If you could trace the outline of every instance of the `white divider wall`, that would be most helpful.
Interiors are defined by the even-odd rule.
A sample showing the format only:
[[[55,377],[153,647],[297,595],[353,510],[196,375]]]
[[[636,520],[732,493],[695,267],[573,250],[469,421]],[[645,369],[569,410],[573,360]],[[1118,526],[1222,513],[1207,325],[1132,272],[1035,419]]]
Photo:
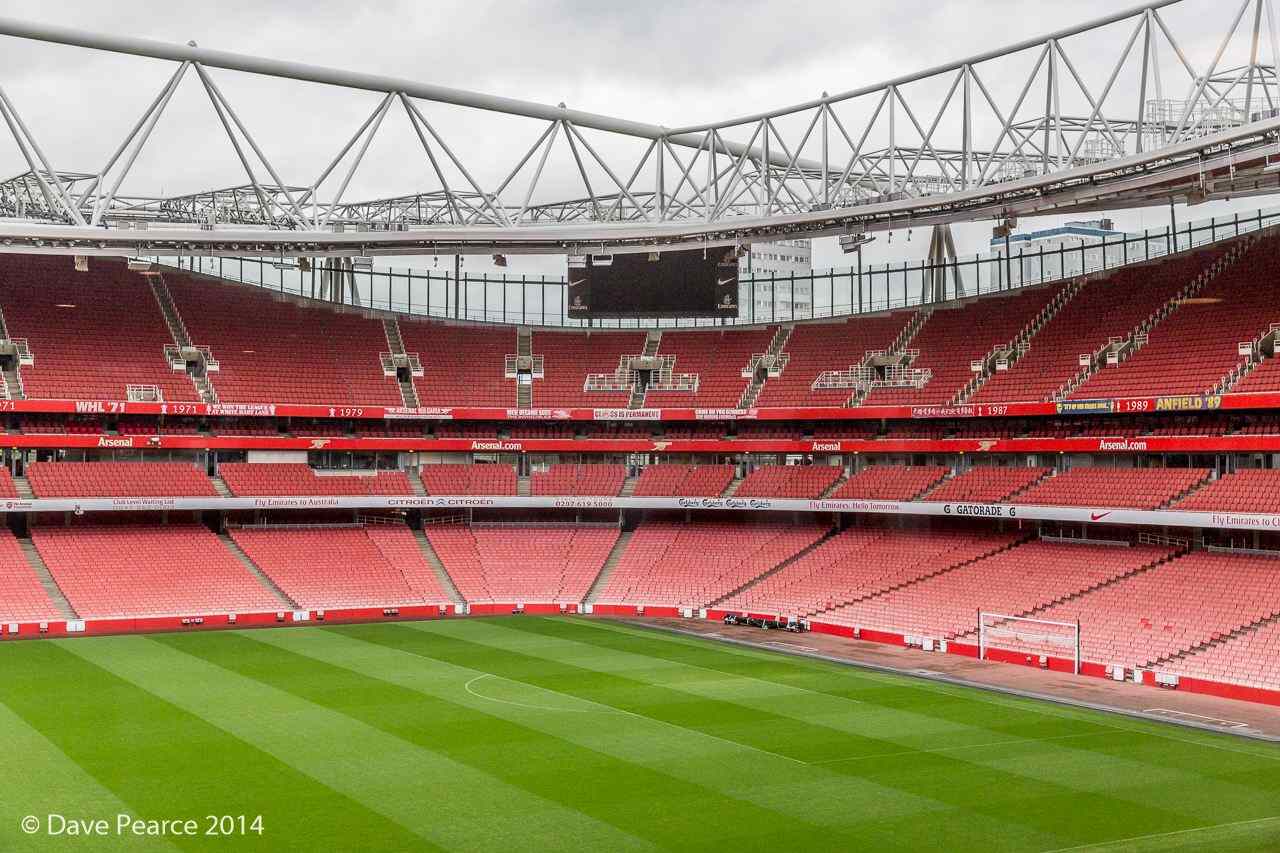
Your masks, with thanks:
[[[652,510],[802,512],[905,515],[1000,519],[1019,521],[1060,521],[1085,524],[1257,530],[1280,530],[1280,514],[1260,514],[1213,512],[1148,511],[1099,507],[1070,507],[861,500],[738,498],[663,498],[544,496],[295,496],[224,498],[115,498],[0,500],[0,512],[76,512],[295,509],[547,509]]]

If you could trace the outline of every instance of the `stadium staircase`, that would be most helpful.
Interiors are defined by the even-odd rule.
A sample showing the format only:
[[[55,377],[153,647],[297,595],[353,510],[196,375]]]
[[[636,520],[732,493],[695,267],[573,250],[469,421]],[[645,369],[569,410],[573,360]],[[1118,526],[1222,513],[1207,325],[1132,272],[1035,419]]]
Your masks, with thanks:
[[[657,359],[661,344],[662,331],[656,329],[647,331],[644,347],[642,351],[642,356],[647,359]],[[642,385],[637,381],[632,387],[628,403],[628,409],[638,409],[643,408],[648,387]]]
[[[967,403],[1003,365],[1007,370],[1030,350],[1034,336],[1061,311],[1086,284],[1086,278],[1082,276],[1060,290],[1046,306],[1020,330],[1016,337],[1006,344],[994,347],[982,360],[980,369],[973,378],[953,399],[950,404],[957,405]]]
[[[264,587],[271,591],[282,603],[292,609],[298,609],[299,605],[280,588],[241,548],[232,538],[229,534],[224,532],[217,535],[224,545]]]
[[[532,330],[527,327],[519,327],[516,331],[517,338],[516,343],[516,352],[517,360],[528,359],[531,364],[533,355],[532,348]],[[526,409],[533,408],[533,390],[531,382],[523,382],[516,381],[516,399],[515,404],[517,408]]]
[[[866,353],[861,361],[851,371],[855,377],[872,369],[872,361],[877,357],[886,355],[899,356],[907,353],[911,343],[919,333],[933,312],[932,308],[921,308],[912,314],[911,318],[887,348],[882,352],[872,351]],[[869,384],[854,389],[845,406],[852,407],[861,406],[872,389]]]
[[[1180,501],[1197,492],[1201,489],[1214,481],[1212,471],[1209,471],[1204,478],[1159,505],[1156,509],[1169,509]]]
[[[1159,668],[1173,666],[1178,661],[1193,655],[1203,652],[1257,631],[1270,625],[1280,625],[1280,614],[1272,614],[1240,626],[1226,633],[1218,635],[1207,641],[1196,644],[1173,654],[1162,656],[1144,664],[1142,668]]]
[[[773,567],[705,605],[708,610],[730,599],[778,572],[810,553],[837,534],[842,531],[838,528],[833,526],[824,532],[821,537],[785,559]]]
[[[35,499],[35,495],[28,479],[24,476],[14,476],[13,479],[15,490],[19,498],[25,500],[31,500]]]
[[[965,471],[954,472],[944,477],[913,498],[913,500],[938,500],[933,494],[958,478],[972,472],[975,468],[971,468]],[[1033,480],[990,502],[999,503],[1011,501],[1030,489],[1035,487],[1054,474],[1052,469],[1046,468],[1042,474]],[[974,502],[988,502],[984,500]]]
[[[411,467],[404,470],[412,491],[415,496],[425,496],[427,492],[422,480],[419,471],[415,468]]]
[[[517,490],[516,494],[519,496],[532,496],[532,483],[530,477],[517,477]]]
[[[465,600],[449,575],[438,554],[423,531],[419,529],[413,529],[413,534],[416,539],[426,561],[435,574],[442,590],[446,593],[455,604],[464,604]]]
[[[735,477],[726,488],[721,496],[727,498],[734,495],[745,480],[744,478]]]
[[[12,356],[5,359],[0,374],[3,378],[3,398],[12,400],[25,399],[24,389],[19,368],[23,352],[30,358],[29,346],[25,340],[10,340],[7,324],[2,308],[0,311],[0,343],[13,348]]]
[[[211,482],[215,490],[220,497],[233,497],[233,494],[221,476],[215,475],[210,477]]]
[[[209,403],[218,403],[218,397],[209,374],[209,369],[216,369],[217,364],[207,347],[196,347],[193,343],[162,274],[147,275],[150,287],[173,341],[173,346],[165,348],[166,360],[176,369],[181,367],[191,380],[202,402]]]
[[[628,477],[624,479],[619,495],[621,497],[632,497],[639,477]]]
[[[1272,323],[1268,330],[1247,343],[1249,347],[1249,354],[1214,387],[1213,393],[1218,395],[1230,392],[1269,358],[1274,358],[1278,355],[1277,348],[1280,344],[1280,323]],[[1244,346],[1246,342],[1240,342],[1240,346]]]
[[[622,531],[603,564],[600,572],[584,597],[583,602],[589,604],[595,602],[600,594],[606,587],[609,579],[621,558],[626,551],[634,535],[634,531]]]
[[[15,363],[6,363],[3,369],[2,373],[4,381],[4,398],[9,399],[17,400],[25,399],[25,395],[20,375]]]
[[[836,492],[848,479],[846,476],[842,475],[819,495],[819,499],[824,499],[828,498]]]
[[[45,591],[60,613],[67,619],[77,619],[78,615],[54,579],[48,566],[30,538],[19,538],[18,544],[26,559]]]
[[[785,352],[785,348],[794,330],[794,325],[780,325],[764,354],[753,355],[744,373],[748,374],[749,381],[738,403],[738,408],[745,409],[754,406],[765,384],[770,376],[777,376],[781,374],[789,359]]]
[[[413,381],[413,376],[422,375],[422,365],[417,353],[406,353],[398,321],[393,317],[383,319],[383,328],[389,351],[389,363],[384,363],[384,373],[389,369],[395,369],[403,406],[415,408],[420,405],[418,393]]]
[[[1274,359],[1280,355],[1280,323],[1271,323],[1266,331],[1247,342],[1238,342],[1239,348],[1248,344],[1249,354],[1213,388],[1213,394],[1225,394],[1235,389],[1256,369],[1266,363],[1267,359]]]
[[[1017,547],[1033,539],[1035,534],[1030,533],[984,552],[974,557],[940,567],[933,571],[892,585],[874,590],[847,600],[833,601],[831,606],[814,611],[809,615],[814,616],[852,604],[880,597],[896,591],[916,585],[959,569],[971,564]]]
[[[1052,399],[1057,400],[1066,399],[1092,377],[1107,366],[1109,358],[1114,356],[1118,363],[1122,363],[1147,344],[1150,331],[1171,314],[1186,300],[1194,297],[1227,268],[1238,261],[1260,239],[1255,235],[1251,235],[1235,243],[1137,326],[1126,336],[1112,339],[1091,354],[1088,364],[1081,367],[1076,374],[1054,393]]]

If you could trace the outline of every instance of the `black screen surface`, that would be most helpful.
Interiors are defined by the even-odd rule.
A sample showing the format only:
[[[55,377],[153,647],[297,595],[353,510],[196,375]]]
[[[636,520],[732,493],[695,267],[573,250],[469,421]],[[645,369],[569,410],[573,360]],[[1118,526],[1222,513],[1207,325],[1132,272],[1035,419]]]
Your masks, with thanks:
[[[600,263],[600,256],[587,256],[585,267],[568,268],[568,315],[574,318],[619,317],[736,317],[738,313],[738,266],[732,250],[718,249],[662,252],[656,261],[643,253],[613,255],[611,263]]]

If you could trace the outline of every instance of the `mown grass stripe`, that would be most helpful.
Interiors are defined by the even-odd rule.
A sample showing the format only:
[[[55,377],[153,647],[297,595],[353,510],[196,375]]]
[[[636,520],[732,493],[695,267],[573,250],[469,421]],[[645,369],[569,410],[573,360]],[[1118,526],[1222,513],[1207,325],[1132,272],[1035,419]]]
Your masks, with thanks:
[[[1195,819],[1215,819],[1215,801],[1229,802],[1242,814],[1265,812],[1270,799],[1280,793],[1280,776],[1272,769],[1280,757],[1280,748],[1271,744],[1241,740],[1220,733],[1186,730],[1158,721],[1147,721],[1037,700],[1008,696],[958,685],[945,685],[907,676],[868,671],[831,662],[670,634],[615,621],[570,619],[544,620],[568,625],[571,630],[580,628],[624,634],[644,644],[656,641],[660,650],[669,638],[688,648],[712,647],[717,662],[726,657],[770,662],[781,657],[819,676],[822,684],[839,685],[843,679],[876,679],[886,684],[898,684],[907,689],[957,698],[992,717],[991,707],[1026,715],[1028,719],[1060,719],[1129,734],[1122,738],[1072,739],[1071,747],[1101,755],[1103,760],[1087,762],[1089,769],[1114,786],[1133,785],[1148,789],[1160,783],[1177,790],[1189,778],[1208,795],[1181,799],[1179,808]],[[1007,766],[1010,771],[1036,773],[1040,766],[1032,761]],[[538,624],[515,621],[510,626],[538,629]],[[858,693],[868,705],[876,704],[870,694]],[[1084,777],[1079,784],[1092,787],[1094,781]]]
[[[628,636],[641,643],[674,641],[687,649],[714,646],[716,659],[765,660],[783,657],[830,680],[833,675],[860,681],[870,679],[902,684],[904,688],[958,696],[978,706],[991,706],[1046,717],[1091,723],[1128,736],[1099,738],[1060,738],[1071,748],[1046,770],[1046,762],[1037,754],[1001,750],[979,760],[1008,772],[1043,777],[1082,789],[1108,791],[1132,799],[1178,804],[1179,811],[1198,823],[1219,821],[1225,805],[1231,815],[1247,816],[1271,813],[1280,797],[1280,774],[1274,773],[1274,763],[1280,759],[1280,748],[1265,743],[1244,741],[1218,733],[1183,730],[1158,721],[1145,721],[1030,699],[1006,696],[957,685],[941,685],[906,676],[863,670],[831,662],[778,654],[772,651],[709,642],[701,638],[676,635],[614,621],[570,619],[545,620]],[[515,621],[509,625],[539,631],[539,624]]]
[[[541,621],[568,624],[621,634],[642,641],[658,638],[661,642],[696,649],[714,648],[717,661],[737,659],[764,662],[786,660],[794,670],[790,677],[829,681],[834,673],[850,683],[877,683],[936,695],[957,696],[971,703],[979,703],[1041,716],[1089,723],[1114,729],[1248,756],[1267,761],[1280,761],[1280,748],[1266,743],[1243,740],[1215,732],[1176,727],[1162,721],[1110,714],[1030,697],[1019,697],[962,685],[941,683],[908,675],[866,669],[853,664],[819,659],[803,655],[715,641],[713,637],[694,636],[660,628],[637,625],[614,619],[583,619],[579,617],[551,617]],[[756,677],[772,677],[766,668],[761,668]]]
[[[799,683],[793,678],[780,679],[758,676],[748,667],[734,667],[732,671],[716,666],[705,666],[690,658],[676,660],[643,654],[637,648],[620,648],[608,643],[598,645],[592,632],[576,633],[577,625],[550,632],[538,630],[539,623],[520,620],[477,620],[449,628],[449,634],[506,650],[547,658],[583,669],[611,672],[703,698],[730,702],[811,725],[815,724],[850,734],[892,741],[896,750],[936,745],[940,739],[952,746],[1106,732],[1103,728],[1083,723],[1059,722],[1029,715],[997,722],[980,715],[974,720],[892,708],[851,697],[828,674],[823,677],[823,689]],[[757,668],[764,674],[784,668],[789,660],[777,657],[761,660]],[[414,624],[415,630],[434,631],[432,624]],[[881,754],[887,750],[877,749],[868,754]],[[826,755],[808,758],[825,761]],[[932,703],[950,701],[933,698]]]
[[[1086,842],[1123,829],[1183,827],[1196,822],[1196,816],[1180,810],[1186,801],[1153,797],[1139,786],[1133,789],[1133,767],[1122,777],[1108,778],[1106,785],[1077,784],[1074,780],[1056,777],[1049,769],[1055,756],[1072,760],[1072,742],[1042,742],[1031,738],[1025,746],[1012,748],[1020,754],[1044,755],[1044,760],[1023,760],[1015,770],[1001,768],[997,760],[966,754],[922,753],[910,763],[923,766],[925,774],[898,774],[893,761],[870,761],[823,767],[833,773],[863,777],[908,792],[929,793],[937,799],[1042,832]],[[825,726],[815,723],[808,726],[728,701],[703,700],[698,711],[690,712],[690,703],[660,683],[637,682],[664,699],[628,709],[648,715],[663,715],[671,722],[786,754],[788,741],[804,745],[805,753],[792,755],[807,760],[836,755],[856,755],[892,751],[893,742],[867,735],[843,734],[847,747]],[[505,644],[480,650],[451,649],[443,654],[457,661],[474,657],[479,668],[507,667],[499,673],[541,685],[564,684],[563,691],[614,706],[636,691],[636,680],[618,675],[614,684],[600,684],[601,673],[537,656],[520,654],[517,647]],[[439,641],[485,646],[480,637],[496,635],[505,624],[542,635],[538,628],[543,620],[518,618],[459,628],[457,632],[473,639],[464,641],[431,625],[405,626],[403,633],[431,634]],[[982,793],[928,789],[929,778],[967,777],[982,775]],[[1083,824],[1071,817],[1072,806],[1110,817]],[[578,623],[554,622],[558,636],[572,635]],[[1119,734],[1095,726],[1098,738],[1115,737]],[[1043,721],[1052,728],[1060,724],[1056,718]],[[582,635],[591,636],[589,625],[583,624]],[[661,643],[662,637],[653,637],[648,643]]]
[[[614,850],[647,850],[648,845],[550,801],[541,799],[352,719],[216,665],[186,650],[207,644],[205,636],[159,635],[148,638],[120,638],[107,643],[78,644],[74,649],[90,661],[184,709],[201,714],[204,719],[403,826],[432,845],[451,850],[512,850],[530,836],[550,836],[562,831],[570,836],[596,838]],[[369,702],[378,702],[378,694],[370,694]],[[485,826],[485,832],[475,832],[475,825]]]
[[[30,802],[31,765],[56,778],[43,788],[94,809],[111,800],[144,817],[199,799],[272,798],[305,819],[277,838],[269,815],[267,844],[219,842],[220,849],[392,849],[515,847],[531,849],[654,847],[686,849],[788,845],[893,851],[1191,850],[1280,850],[1275,804],[1280,801],[1279,751],[1268,746],[965,688],[593,621],[523,617],[486,620],[0,644],[0,764],[28,797],[0,796],[0,824],[6,809]],[[803,766],[835,745],[854,760]],[[497,818],[507,828],[499,838],[477,839]],[[351,814],[383,828],[384,836],[352,826]],[[176,842],[173,849],[207,849],[211,843]],[[1021,735],[977,741],[1000,731]],[[199,758],[181,766],[183,749]],[[432,818],[461,825],[432,828]]]
[[[0,810],[0,851],[65,851],[78,840],[62,835],[49,835],[48,815],[55,814],[74,819],[108,817],[131,812],[131,807],[86,773],[84,769],[4,704],[0,703],[0,763],[6,775]],[[142,851],[146,853],[170,853],[179,849],[164,839],[133,839],[113,835],[94,839],[94,849],[101,851]],[[40,820],[36,834],[23,832],[20,821],[29,815]]]
[[[221,666],[347,716],[605,822],[626,833],[665,847],[696,848],[753,843],[785,824],[798,842],[817,844],[828,838],[821,828],[796,821],[788,823],[783,816],[665,774],[576,745],[494,715],[480,713],[462,703],[429,696],[281,648],[277,643],[302,641],[314,631],[223,633],[187,651]],[[565,836],[561,842],[570,848],[592,847],[592,840]],[[377,630],[396,632],[395,626],[370,626]]]
[[[144,819],[199,818],[207,814],[264,815],[264,834],[235,838],[234,850],[315,851],[318,842],[333,849],[414,850],[424,843],[407,830],[212,725],[83,659],[67,648],[73,644],[111,642],[104,638],[0,645],[0,700]],[[229,849],[227,839],[200,837],[174,840],[181,849]]]
[[[866,832],[863,821],[950,809],[926,797],[914,797],[856,780],[843,779],[838,790],[832,787],[828,775],[811,773],[806,766],[772,759],[731,742],[707,738],[701,733],[673,727],[649,718],[621,714],[556,691],[499,678],[451,663],[356,639],[344,631],[334,631],[319,639],[283,632],[270,635],[270,641],[280,647],[503,718],[629,762],[637,763],[777,812],[789,819],[815,823],[827,828],[834,839],[851,827],[857,827],[857,839],[876,838]],[[879,840],[880,849],[913,849],[896,847],[892,835]],[[465,690],[478,679],[485,689]]]

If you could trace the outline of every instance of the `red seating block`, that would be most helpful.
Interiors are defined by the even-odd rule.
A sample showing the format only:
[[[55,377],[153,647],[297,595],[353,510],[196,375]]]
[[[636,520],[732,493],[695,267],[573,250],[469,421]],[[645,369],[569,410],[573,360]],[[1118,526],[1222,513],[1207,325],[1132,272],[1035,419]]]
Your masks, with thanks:
[[[637,481],[633,492],[634,496],[712,497],[721,495],[732,481],[736,468],[731,465],[687,465],[666,463],[646,465]]]
[[[839,467],[823,465],[798,466],[765,465],[756,468],[747,476],[733,493],[734,497],[764,497],[798,499],[818,498],[839,480],[843,472]]]
[[[857,473],[844,483],[830,496],[834,499],[860,499],[910,501],[943,479],[950,470],[944,466],[906,466],[877,464],[868,467]]]
[[[382,527],[244,527],[231,529],[231,537],[283,592],[305,609],[322,609],[440,604],[449,602],[430,569],[407,528],[398,533]]]
[[[418,470],[428,495],[517,495],[517,480],[514,468],[509,465],[449,463],[424,465]]]
[[[148,462],[39,462],[28,465],[26,475],[36,496],[42,498],[116,497],[216,497],[217,493],[210,479],[200,470],[188,463]]]
[[[699,608],[707,605],[774,567],[817,541],[826,529],[817,525],[792,525],[780,523],[699,522],[691,523],[647,522],[639,526],[596,600],[606,604],[634,604]]]
[[[127,400],[127,385],[155,385],[166,401],[197,401],[199,397],[192,382],[183,372],[171,369],[164,355],[164,346],[173,343],[159,306],[145,278],[127,270],[123,261],[95,257],[88,273],[74,273],[70,258],[0,253],[0,300],[9,336],[29,339],[35,365],[19,368],[28,399]]]
[[[62,615],[45,590],[12,533],[6,529],[0,532],[0,629],[8,622],[36,622],[63,619]]]
[[[625,466],[614,464],[590,463],[586,464],[552,464],[547,471],[534,472],[531,477],[531,491],[533,495],[584,495],[615,496],[620,493],[627,474]]]
[[[1127,468],[1078,467],[1044,480],[1015,497],[1011,502],[1019,504],[1059,506],[1098,506],[1140,509],[1156,509],[1187,492],[1206,479],[1210,473],[1207,469],[1147,468],[1143,469]]]
[[[168,616],[182,616],[279,611],[288,607],[241,563],[208,528],[195,525],[152,526],[114,525],[110,526],[40,527],[32,529],[33,541],[62,592],[81,618]]]
[[[303,463],[224,463],[219,466],[219,474],[235,496],[283,496],[378,495],[389,496],[414,494],[407,477],[402,471],[347,471],[322,474]]]
[[[617,527],[574,525],[472,527],[431,525],[426,528],[427,536],[460,593],[468,603],[526,604],[530,603],[575,604],[582,601],[601,570],[618,537]]]

